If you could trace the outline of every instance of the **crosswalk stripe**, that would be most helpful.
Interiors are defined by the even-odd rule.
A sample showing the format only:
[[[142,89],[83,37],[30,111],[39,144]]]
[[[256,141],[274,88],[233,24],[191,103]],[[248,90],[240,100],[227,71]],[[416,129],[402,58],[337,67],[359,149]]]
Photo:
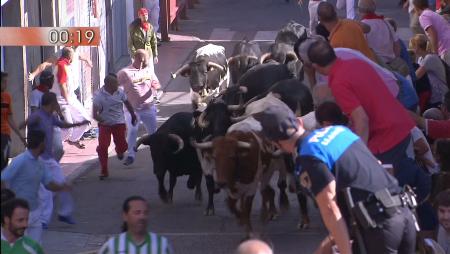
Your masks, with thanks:
[[[253,41],[274,41],[276,36],[278,32],[279,31],[258,31],[254,37]]]
[[[227,28],[215,28],[211,33],[208,39],[208,41],[230,41],[232,40],[234,35],[237,32],[233,31],[229,31],[231,30]]]

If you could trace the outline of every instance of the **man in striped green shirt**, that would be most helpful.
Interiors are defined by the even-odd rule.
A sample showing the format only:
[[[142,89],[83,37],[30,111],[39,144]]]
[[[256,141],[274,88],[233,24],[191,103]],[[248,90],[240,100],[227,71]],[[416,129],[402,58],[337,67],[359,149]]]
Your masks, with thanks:
[[[13,198],[13,199],[6,201],[1,204],[1,254],[43,254],[44,252],[39,244],[30,238],[24,235],[25,231],[28,227],[29,207],[27,202],[23,199]]]
[[[111,237],[102,247],[98,253],[101,254],[116,254],[120,253],[133,254],[169,254],[173,253],[169,244],[167,238],[158,235],[147,231],[148,223],[148,216],[149,210],[147,201],[143,198],[139,196],[133,196],[126,199],[123,205],[123,217],[124,223],[122,227],[123,232],[117,236]]]

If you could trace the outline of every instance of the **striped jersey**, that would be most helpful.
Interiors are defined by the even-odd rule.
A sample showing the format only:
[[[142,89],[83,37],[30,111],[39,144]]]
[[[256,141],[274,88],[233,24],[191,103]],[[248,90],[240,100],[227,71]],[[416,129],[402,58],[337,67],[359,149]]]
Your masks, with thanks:
[[[149,232],[146,237],[144,242],[138,245],[134,243],[127,231],[118,235],[110,238],[102,247],[97,254],[169,254],[173,253],[171,247],[169,246],[167,238],[158,235],[154,233]]]

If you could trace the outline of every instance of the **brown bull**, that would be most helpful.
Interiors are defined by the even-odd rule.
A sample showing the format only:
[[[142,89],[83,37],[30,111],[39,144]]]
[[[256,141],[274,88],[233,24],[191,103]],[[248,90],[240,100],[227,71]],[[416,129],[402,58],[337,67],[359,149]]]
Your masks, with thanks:
[[[233,131],[222,137],[218,137],[210,142],[196,144],[197,147],[204,149],[212,149],[212,154],[215,161],[215,165],[214,180],[220,187],[226,189],[228,195],[227,202],[228,207],[232,213],[236,216],[240,224],[245,226],[246,232],[249,236],[252,231],[252,227],[250,217],[254,196],[260,184],[263,205],[261,217],[264,221],[274,218],[277,213],[274,200],[275,192],[269,183],[274,171],[269,167],[273,154],[262,150],[256,134],[247,132]],[[236,205],[239,201],[240,208]]]

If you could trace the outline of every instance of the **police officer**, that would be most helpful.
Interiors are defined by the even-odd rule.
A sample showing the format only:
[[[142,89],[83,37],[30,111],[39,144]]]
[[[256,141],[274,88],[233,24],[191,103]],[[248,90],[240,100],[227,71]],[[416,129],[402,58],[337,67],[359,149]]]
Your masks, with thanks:
[[[310,132],[306,131],[301,120],[296,118],[292,111],[280,105],[271,107],[252,116],[261,123],[263,129],[262,134],[282,150],[293,154],[298,153],[297,161],[300,184],[312,192],[318,205],[323,220],[330,234],[321,244],[316,253],[329,252],[332,245],[336,244],[340,253],[353,253],[361,253],[355,249],[365,245],[366,253],[414,253],[416,236],[415,219],[407,201],[409,196],[403,193],[396,180],[383,168],[357,135],[344,126],[331,126]],[[352,246],[349,235],[350,223],[354,217],[361,241],[356,240]],[[345,201],[346,193],[350,193],[351,201],[358,209],[347,209],[348,205]]]

